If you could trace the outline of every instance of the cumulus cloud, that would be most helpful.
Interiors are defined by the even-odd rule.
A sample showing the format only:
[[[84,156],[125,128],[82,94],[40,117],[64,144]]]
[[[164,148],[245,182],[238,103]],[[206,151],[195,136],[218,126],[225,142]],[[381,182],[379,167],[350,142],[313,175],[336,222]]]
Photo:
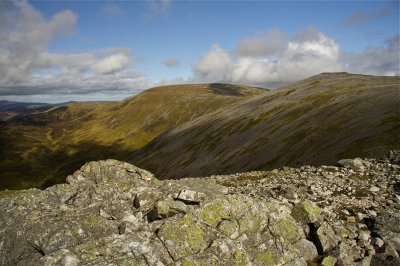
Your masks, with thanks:
[[[56,14],[47,22],[42,15],[26,2],[22,1],[11,2],[7,1],[0,3],[3,5],[0,9],[1,24],[0,39],[0,83],[17,83],[24,80],[30,76],[37,66],[36,63],[42,53],[46,51],[46,46],[55,38],[60,35],[71,34],[75,31],[75,25],[77,17],[74,13],[68,10]]]
[[[180,66],[181,63],[180,62],[177,58],[168,58],[164,60],[163,61],[162,63],[166,66],[169,67],[176,67]]]
[[[343,63],[346,71],[358,73],[376,75],[400,75],[399,53],[400,49],[400,36],[397,35],[390,38],[386,39],[383,46],[370,46],[366,48],[360,53],[343,52],[340,59]]]
[[[229,80],[232,69],[232,63],[231,54],[227,51],[223,49],[218,45],[213,45],[210,51],[201,57],[194,67],[194,71],[196,75],[202,80],[207,81],[216,81]]]
[[[128,67],[131,63],[128,55],[121,53],[117,54],[114,54],[106,57],[100,60],[96,63],[94,64],[92,68],[96,73],[105,74],[114,73],[124,69]]]
[[[323,72],[331,72],[340,71],[342,67],[338,60],[340,53],[338,44],[332,39],[312,28],[309,28],[297,34],[288,44],[287,48],[277,64],[282,80],[287,73],[290,73],[291,77],[288,81],[292,81]]]
[[[26,1],[6,1],[0,2],[0,95],[4,96],[11,95],[25,95],[48,94],[56,95],[71,94],[89,94],[97,91],[104,92],[115,90],[121,91],[143,87],[146,79],[144,75],[132,72],[131,51],[126,48],[108,48],[86,53],[67,54],[51,53],[47,48],[51,41],[61,36],[73,35],[76,30],[77,15],[69,10],[57,13],[49,19],[45,19],[42,14]]]
[[[282,42],[283,38],[279,41],[282,47],[271,46],[264,50],[260,49],[249,49],[238,52],[239,48],[233,51],[226,50],[215,44],[196,64],[193,69],[195,79],[202,81],[219,81],[269,86],[273,86],[280,85],[313,75],[325,71],[337,71],[341,70],[341,66],[338,61],[339,53],[339,45],[333,40],[312,28],[310,28],[298,33],[291,41]],[[243,40],[249,40],[253,43],[265,44],[268,39],[272,36],[285,36],[281,33],[275,32],[267,34],[268,38],[248,38]],[[247,42],[241,41],[238,47],[242,44]],[[265,41],[259,43],[260,39]]]
[[[231,51],[225,49],[216,44],[200,58],[193,68],[193,81],[198,82],[223,82],[249,84],[274,88],[323,72],[331,72],[344,71],[355,73],[378,75],[399,75],[399,63],[400,39],[399,35],[386,39],[382,46],[371,46],[358,53],[342,51],[338,43],[333,39],[311,27],[298,32],[293,38],[284,40],[284,34],[276,31],[267,31],[259,35],[241,40],[236,48]],[[273,36],[278,36],[277,43],[281,43],[279,48],[275,45],[268,46],[269,40]]]

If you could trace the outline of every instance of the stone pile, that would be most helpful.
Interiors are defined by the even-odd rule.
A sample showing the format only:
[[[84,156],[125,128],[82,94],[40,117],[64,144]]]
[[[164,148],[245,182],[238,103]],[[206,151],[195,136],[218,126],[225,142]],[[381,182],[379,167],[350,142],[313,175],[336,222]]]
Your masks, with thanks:
[[[158,180],[151,173],[124,162],[109,160],[88,163],[66,179],[68,184],[61,184],[43,190],[7,191],[0,192],[0,265],[269,265],[400,265],[400,152],[394,150],[384,159],[354,159],[340,160],[337,166],[286,168],[269,171],[176,180]]]

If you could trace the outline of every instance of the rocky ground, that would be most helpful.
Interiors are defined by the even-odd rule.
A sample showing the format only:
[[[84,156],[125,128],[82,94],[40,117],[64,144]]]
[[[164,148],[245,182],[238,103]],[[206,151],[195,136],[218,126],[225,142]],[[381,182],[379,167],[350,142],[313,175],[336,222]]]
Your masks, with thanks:
[[[393,151],[385,158],[340,160],[337,166],[286,168],[265,172],[254,172],[231,175],[159,181],[151,173],[124,162],[110,160],[87,163],[67,179],[68,184],[56,185],[45,190],[5,191],[0,192],[0,265],[326,265],[400,265],[400,151]]]

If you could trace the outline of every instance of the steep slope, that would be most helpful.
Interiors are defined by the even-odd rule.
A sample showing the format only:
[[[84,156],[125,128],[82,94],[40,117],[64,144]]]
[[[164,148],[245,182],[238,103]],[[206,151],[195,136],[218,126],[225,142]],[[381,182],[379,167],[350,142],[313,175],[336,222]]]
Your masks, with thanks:
[[[400,148],[400,77],[379,77],[338,73],[328,73],[315,76],[263,95],[257,96],[236,106],[225,108],[198,118],[162,135],[135,155],[130,162],[154,172],[161,178],[180,178],[186,176],[194,176],[214,174],[225,174],[253,170],[266,170],[283,166],[297,166],[303,164],[311,164],[315,165],[335,163],[340,157],[351,157],[357,154],[363,156],[382,156],[391,148]]]
[[[0,189],[13,188],[41,187],[63,182],[66,175],[87,161],[111,158],[126,160],[136,151],[164,132],[185,122],[223,107],[229,106],[250,97],[268,92],[264,89],[224,84],[197,84],[191,85],[165,86],[150,89],[138,95],[119,102],[87,103],[76,103],[52,109],[45,112],[15,118],[0,126]]]

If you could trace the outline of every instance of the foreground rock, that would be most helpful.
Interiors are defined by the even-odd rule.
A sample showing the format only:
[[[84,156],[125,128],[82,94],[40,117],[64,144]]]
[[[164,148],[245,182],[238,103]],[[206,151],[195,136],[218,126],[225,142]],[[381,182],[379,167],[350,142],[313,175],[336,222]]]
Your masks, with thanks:
[[[380,160],[370,159],[341,160],[340,167],[332,166],[312,167],[307,165],[299,169],[286,168],[267,172],[252,172],[233,175],[160,181],[148,172],[126,163],[113,160],[89,162],[67,179],[68,184],[56,185],[45,190],[7,191],[0,192],[0,265],[338,265],[399,265],[400,239],[400,179],[399,152],[391,152],[388,157]]]

